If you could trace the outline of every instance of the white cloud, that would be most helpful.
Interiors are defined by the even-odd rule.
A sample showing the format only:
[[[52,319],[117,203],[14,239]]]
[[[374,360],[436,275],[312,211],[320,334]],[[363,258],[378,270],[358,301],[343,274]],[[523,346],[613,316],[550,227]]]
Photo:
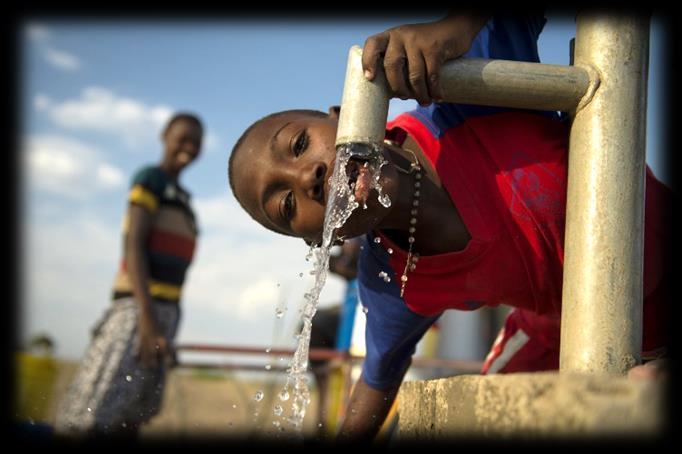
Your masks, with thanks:
[[[228,193],[218,196],[195,200],[195,205],[201,233],[194,263],[189,271],[183,297],[187,308],[182,330],[182,339],[188,342],[213,342],[220,343],[269,345],[273,342],[291,346],[293,332],[300,319],[299,309],[304,301],[304,294],[312,288],[315,278],[309,274],[313,267],[313,261],[307,262],[305,256],[308,250],[302,240],[273,233],[254,222]],[[346,282],[330,274],[319,300],[321,306],[341,302]],[[275,316],[276,308],[285,309],[285,316],[280,319]],[[275,328],[280,328],[280,338],[273,339]]]
[[[34,98],[34,106],[37,111],[45,111],[49,108],[51,101],[49,97],[43,94],[37,94]]]
[[[229,309],[236,312],[240,316],[249,318],[254,314],[265,314],[272,311],[277,305],[280,294],[277,283],[272,277],[263,277],[248,284],[241,291],[237,297],[235,306]]]
[[[217,149],[221,143],[218,137],[214,134],[207,132],[205,135],[202,147],[206,150],[210,152]]]
[[[29,39],[35,42],[42,42],[48,40],[50,37],[50,33],[47,27],[41,24],[37,23],[29,23],[25,28],[25,33]]]
[[[122,186],[125,178],[123,172],[117,168],[109,164],[105,163],[102,163],[97,166],[96,172],[97,178],[101,185],[107,187],[114,188]]]
[[[65,51],[56,49],[51,47],[44,48],[45,59],[53,66],[61,70],[72,71],[78,70],[82,65],[79,58]]]
[[[104,160],[103,153],[97,149],[78,140],[63,136],[49,135],[26,136],[23,146],[23,155],[25,159],[25,169],[28,174],[27,184],[29,188],[36,188],[72,198],[85,199],[99,191],[113,189],[121,186],[124,180],[122,171]]]
[[[167,105],[148,105],[136,99],[120,96],[104,87],[85,87],[78,99],[73,99],[60,102],[53,102],[47,106],[48,115],[55,124],[68,129],[82,131],[93,131],[116,135],[122,138],[127,145],[135,147],[150,141],[157,141],[161,130],[174,111]]]
[[[50,210],[48,217],[40,213],[25,223],[22,251],[23,255],[22,266],[22,334],[24,338],[41,331],[49,333],[56,342],[58,356],[77,359],[84,351],[90,336],[90,330],[107,305],[118,260],[120,233],[117,225],[106,225],[91,211],[68,210],[62,204],[59,211]]]
[[[77,71],[82,65],[81,61],[78,57],[67,51],[56,48],[50,44],[53,38],[49,28],[44,25],[37,23],[29,23],[24,29],[27,39],[37,44],[44,59],[54,68],[65,71]]]

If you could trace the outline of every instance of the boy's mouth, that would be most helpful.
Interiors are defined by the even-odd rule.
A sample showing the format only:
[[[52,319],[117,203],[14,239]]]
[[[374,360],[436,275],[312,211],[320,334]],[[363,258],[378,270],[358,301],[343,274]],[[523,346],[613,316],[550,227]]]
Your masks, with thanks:
[[[353,157],[349,159],[347,167],[347,174],[349,177],[348,183],[355,196],[355,200],[360,204],[364,206],[368,200],[371,187],[370,180],[371,176],[370,173],[369,162],[360,158]]]
[[[179,153],[178,152],[177,159],[181,164],[185,165],[190,162],[193,158],[193,156],[192,155],[184,151]]]

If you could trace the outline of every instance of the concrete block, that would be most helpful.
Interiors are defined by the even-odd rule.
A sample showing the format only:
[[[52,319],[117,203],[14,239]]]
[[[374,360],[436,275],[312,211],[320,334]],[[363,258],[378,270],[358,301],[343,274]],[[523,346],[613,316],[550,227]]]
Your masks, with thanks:
[[[577,373],[541,372],[537,373],[497,374],[487,376],[465,375],[433,380],[404,382],[398,395],[399,415],[398,437],[405,440],[442,440],[455,437],[493,438],[506,437],[518,437],[545,438],[549,437],[632,436],[656,436],[662,431],[664,422],[664,384],[659,381],[634,380],[620,375],[600,375]]]

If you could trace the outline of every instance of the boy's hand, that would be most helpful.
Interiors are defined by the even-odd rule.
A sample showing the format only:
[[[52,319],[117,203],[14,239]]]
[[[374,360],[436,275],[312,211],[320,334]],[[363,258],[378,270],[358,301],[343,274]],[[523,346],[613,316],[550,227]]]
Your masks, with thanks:
[[[158,333],[156,322],[150,315],[141,315],[139,322],[139,328],[138,332],[139,340],[139,345],[137,355],[138,361],[146,368],[154,368],[167,361],[171,354],[171,350],[165,337]]]
[[[362,58],[363,69],[368,80],[373,80],[382,63],[390,90],[394,96],[402,99],[415,98],[422,106],[443,98],[439,80],[439,75],[442,64],[449,60],[460,56],[468,51],[476,35],[488,18],[479,14],[452,14],[443,19],[432,23],[412,24],[395,27],[370,37],[365,42]]]

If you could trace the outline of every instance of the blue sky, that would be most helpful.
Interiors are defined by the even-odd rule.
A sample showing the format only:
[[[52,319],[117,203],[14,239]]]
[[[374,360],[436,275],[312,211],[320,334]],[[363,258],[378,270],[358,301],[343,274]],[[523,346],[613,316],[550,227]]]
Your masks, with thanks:
[[[295,21],[291,19],[157,20],[24,18],[19,35],[21,131],[20,163],[24,175],[21,207],[23,254],[21,317],[21,340],[46,331],[56,342],[58,356],[73,359],[81,357],[89,339],[89,331],[109,304],[110,286],[120,258],[120,229],[130,175],[140,166],[158,162],[161,151],[159,129],[174,110],[192,110],[202,118],[207,132],[202,156],[180,179],[191,190],[201,229],[195,261],[187,277],[179,342],[203,342],[235,345],[294,346],[293,336],[304,294],[312,283],[311,264],[304,260],[307,249],[300,240],[273,235],[252,221],[238,206],[227,186],[226,165],[230,148],[243,130],[257,118],[275,111],[292,108],[326,109],[340,103],[348,49],[371,35],[400,24],[438,19],[437,14],[354,19],[348,15],[336,20],[324,17]],[[656,174],[666,180],[662,167],[662,80],[663,30],[655,15],[652,27],[650,65],[647,159]],[[568,41],[576,33],[571,14],[551,15],[539,42],[541,58],[545,63],[568,64]],[[340,279],[330,276],[320,299],[323,306],[342,300],[344,285]],[[413,101],[393,100],[389,117],[415,106]],[[286,308],[286,316],[276,319],[275,308]]]

